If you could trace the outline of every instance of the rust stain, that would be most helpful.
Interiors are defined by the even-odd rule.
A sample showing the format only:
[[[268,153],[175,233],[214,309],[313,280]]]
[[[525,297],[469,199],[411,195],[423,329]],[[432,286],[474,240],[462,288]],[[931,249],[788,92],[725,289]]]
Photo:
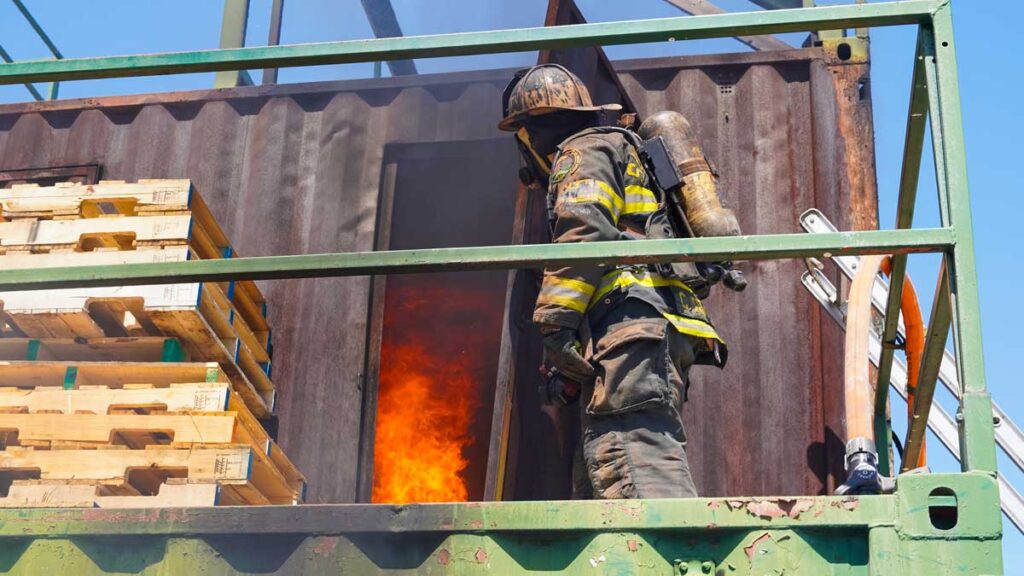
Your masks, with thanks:
[[[475,553],[474,557],[477,563],[484,563],[488,560],[488,556],[486,552],[483,548],[479,548]]]
[[[448,565],[451,559],[451,553],[446,549],[441,549],[437,556],[438,563],[442,565]]]
[[[766,541],[771,539],[771,535],[766,532],[753,541],[750,545],[743,548],[748,558],[748,561],[752,562],[754,556],[757,552],[758,547]]]
[[[319,542],[312,550],[313,553],[319,556],[327,557],[333,554],[337,546],[339,538],[337,537],[321,537]]]
[[[484,525],[482,521],[478,520],[474,520],[469,523],[469,528],[474,530],[483,529]]]
[[[782,517],[788,515],[776,501],[767,500],[765,501],[759,501],[751,502],[746,505],[747,512],[756,516],[772,519]]]
[[[631,552],[636,552],[638,549],[638,545],[636,540],[629,539],[631,540],[627,540],[627,549]]]
[[[717,500],[713,500],[708,502],[708,507],[712,509],[717,509],[721,507],[721,502]]]

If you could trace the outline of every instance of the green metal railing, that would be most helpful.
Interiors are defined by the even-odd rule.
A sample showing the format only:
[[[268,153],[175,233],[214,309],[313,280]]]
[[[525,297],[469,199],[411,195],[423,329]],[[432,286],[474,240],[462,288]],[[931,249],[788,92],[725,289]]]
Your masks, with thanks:
[[[798,258],[834,254],[892,253],[896,255],[884,341],[888,344],[880,366],[883,377],[890,373],[899,297],[908,252],[942,252],[949,262],[948,284],[939,285],[930,325],[936,328],[927,341],[921,386],[924,394],[935,385],[938,363],[948,335],[940,328],[953,322],[964,394],[964,469],[995,473],[995,454],[982,357],[977,284],[949,0],[913,0],[900,2],[825,7],[540,28],[146,55],[22,62],[0,65],[0,83],[55,81],[345,63],[678,40],[875,26],[918,25],[920,29],[912,88],[896,230],[842,233],[833,235],[775,235],[644,242],[613,242],[585,245],[519,246],[285,256],[115,266],[16,270],[0,272],[0,289],[9,290],[128,284],[152,284],[221,279],[271,279],[543,266],[547,263],[616,263],[690,260]],[[931,230],[910,230],[921,162],[925,125],[931,117],[943,228]],[[929,403],[919,403],[908,434],[912,451],[922,437]],[[888,437],[883,426],[885,398],[879,397],[879,439]]]
[[[735,260],[815,257],[846,254],[894,254],[876,407],[876,439],[889,438],[887,416],[888,388],[907,253],[936,252],[944,255],[921,371],[919,398],[931,398],[951,324],[962,391],[959,418],[963,475],[900,476],[897,497],[877,496],[877,502],[846,518],[871,534],[871,547],[916,551],[920,557],[945,558],[961,567],[969,556],[976,573],[1001,574],[998,525],[980,518],[999,514],[992,404],[986,388],[981,338],[979,300],[950,0],[910,0],[891,2],[484,32],[160,54],[0,64],[0,84],[122,77],[410,59],[520,51],[913,24],[919,29],[895,230],[809,235],[773,235],[636,242],[490,247],[281,256],[167,263],[0,271],[0,290],[16,290],[234,279],[269,279],[507,268],[537,268],[547,264]],[[911,228],[926,127],[930,123],[937,174],[941,229]],[[957,533],[926,526],[930,502],[950,502],[945,492],[929,491],[940,484],[957,487],[961,519]],[[931,402],[918,402],[907,433],[907,454],[920,450]],[[197,517],[169,519],[158,531],[183,535],[215,530]],[[68,512],[59,518],[57,530],[124,533],[125,528],[96,523],[81,529],[79,512]],[[44,526],[45,522],[26,510],[0,524],[0,532]],[[884,573],[934,573],[926,568],[907,570],[903,560],[871,556]],[[502,525],[501,517],[521,521],[529,513],[494,507],[494,531],[523,529]],[[636,526],[636,530],[698,529],[685,518],[672,517],[667,526]],[[557,522],[560,506],[539,507],[529,522]],[[574,530],[627,530],[586,517]],[[288,513],[268,511],[265,527],[287,522]],[[687,507],[693,513],[722,505],[700,499]],[[445,514],[474,516],[466,506],[444,505]],[[831,518],[844,500],[826,498],[825,518]],[[578,503],[578,514],[593,513],[597,504]],[[417,527],[401,524],[384,532],[416,531]],[[714,525],[714,512],[693,516]],[[764,527],[774,520],[763,516],[752,523]],[[487,517],[467,531],[481,531]],[[445,530],[459,532],[454,521]],[[525,550],[538,544],[518,543]],[[930,541],[930,548],[915,548]]]

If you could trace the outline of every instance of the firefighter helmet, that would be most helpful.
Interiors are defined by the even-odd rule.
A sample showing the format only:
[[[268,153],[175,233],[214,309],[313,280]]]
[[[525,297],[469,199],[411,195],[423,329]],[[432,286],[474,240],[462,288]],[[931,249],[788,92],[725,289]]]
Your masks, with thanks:
[[[503,97],[503,118],[497,127],[505,131],[516,131],[526,117],[566,111],[595,112],[606,110],[621,110],[621,106],[617,104],[594,106],[587,88],[577,76],[561,65],[555,64],[543,64],[517,72],[505,90]]]

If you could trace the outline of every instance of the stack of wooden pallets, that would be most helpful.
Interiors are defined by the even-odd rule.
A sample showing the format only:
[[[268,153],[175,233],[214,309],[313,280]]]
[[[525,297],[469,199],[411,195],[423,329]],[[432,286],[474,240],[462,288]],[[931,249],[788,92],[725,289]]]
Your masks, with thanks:
[[[192,283],[0,293],[0,506],[98,506],[102,507],[201,506],[220,504],[291,504],[303,501],[304,478],[259,422],[273,416],[275,395],[271,377],[271,345],[264,298],[253,282]],[[229,241],[187,179],[0,189],[0,269],[121,264],[232,257]]]

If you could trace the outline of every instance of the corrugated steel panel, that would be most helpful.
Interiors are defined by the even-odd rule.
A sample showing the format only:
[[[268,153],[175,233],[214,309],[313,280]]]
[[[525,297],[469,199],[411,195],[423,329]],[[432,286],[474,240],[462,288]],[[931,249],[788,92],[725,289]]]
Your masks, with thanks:
[[[243,255],[372,250],[383,157],[386,143],[455,141],[501,137],[496,128],[507,71],[472,73],[38,103],[0,107],[0,170],[99,162],[107,179],[192,178]],[[798,285],[800,262],[767,262],[746,266],[753,285],[743,295],[717,294],[708,306],[732,344],[732,361],[724,373],[698,368],[686,412],[692,458],[699,488],[706,494],[818,493],[825,486],[825,445],[842,441],[843,431],[835,407],[840,398],[841,338],[822,344],[818,337],[833,329]],[[836,129],[837,107],[820,104],[832,91],[813,86],[811,51],[766,55],[707,57],[624,64],[622,81],[641,114],[665,107],[677,108],[690,116],[723,174],[724,197],[736,208],[746,231],[756,233],[796,231],[796,216],[806,207],[817,206],[839,222],[845,202],[850,178],[841,163],[843,140],[821,132]],[[370,280],[365,278],[265,282],[276,351],[274,379],[280,389],[281,443],[310,479],[310,502],[343,502],[355,500],[362,385],[365,369]],[[519,476],[524,479],[538,472],[522,455],[541,448],[528,437],[542,427],[516,427],[521,437]],[[530,409],[535,386],[525,379],[517,383],[517,411],[537,424],[545,417]],[[524,487],[511,493],[520,499],[545,495],[545,490]],[[466,183],[486,192],[488,182]],[[531,461],[551,461],[539,451]]]

